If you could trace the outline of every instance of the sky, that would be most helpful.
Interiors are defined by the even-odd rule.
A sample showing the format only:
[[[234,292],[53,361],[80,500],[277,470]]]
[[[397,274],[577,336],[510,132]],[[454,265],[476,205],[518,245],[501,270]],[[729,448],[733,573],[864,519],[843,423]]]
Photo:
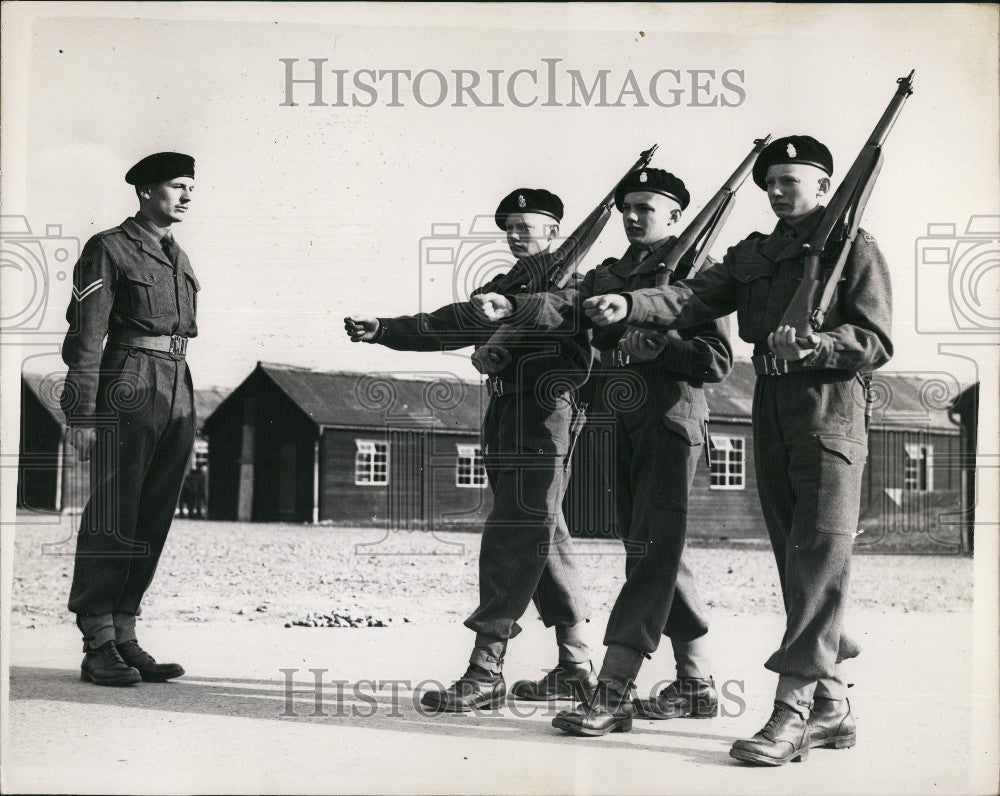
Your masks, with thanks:
[[[122,179],[127,168],[150,151],[190,152],[197,160],[194,206],[174,232],[200,279],[198,335],[187,353],[197,386],[235,386],[260,360],[329,369],[407,373],[448,370],[464,378],[477,378],[467,354],[409,354],[349,342],[342,329],[344,315],[402,315],[463,298],[483,273],[510,262],[498,240],[486,260],[463,258],[462,236],[496,235],[491,220],[498,199],[517,186],[547,187],[566,203],[563,233],[571,231],[647,146],[660,144],[653,165],[681,175],[693,196],[683,227],[762,135],[812,134],[832,148],[836,179],[845,173],[894,92],[896,79],[915,68],[915,89],[885,146],[885,164],[863,221],[886,255],[893,275],[895,356],[888,368],[908,372],[953,371],[962,382],[976,379],[975,367],[938,352],[941,344],[966,349],[996,335],[956,333],[948,291],[961,290],[979,325],[996,332],[997,236],[965,234],[970,215],[1000,216],[1000,169],[998,159],[997,9],[989,6],[563,6],[426,7],[239,4],[21,4],[5,7],[3,185],[4,243],[9,249],[11,217],[24,216],[46,252],[37,334],[5,335],[6,352],[34,370],[57,369],[71,280],[52,252],[117,224],[137,210],[134,192]],[[359,70],[436,70],[453,83],[456,69],[476,74],[485,88],[497,71],[502,88],[515,70],[537,70],[540,89],[523,73],[497,107],[454,107],[455,87],[437,108],[420,105],[406,80],[395,107],[384,79],[373,107],[335,106],[338,68],[349,86]],[[775,222],[762,193],[748,180],[712,253],[718,256],[752,230],[770,231]],[[631,72],[646,106],[627,94],[618,107],[568,106],[571,69],[589,84],[605,69],[611,104]],[[324,59],[324,106],[312,106],[313,86],[294,85],[294,107],[285,103],[285,59],[293,59],[296,78],[313,75],[310,58]],[[625,251],[620,215],[615,213],[582,269]],[[937,263],[917,269],[931,224],[955,224],[955,234],[934,242]],[[8,267],[5,318],[12,318],[11,295],[34,291],[37,278]],[[666,69],[659,86],[681,90],[676,107],[660,107],[649,96],[650,77]],[[557,104],[545,106],[545,59],[557,59]],[[454,265],[428,264],[428,248],[457,250]],[[435,74],[427,72],[417,94],[428,105],[438,92]],[[361,90],[352,93],[364,105],[372,95]],[[537,97],[531,108],[513,104]]]

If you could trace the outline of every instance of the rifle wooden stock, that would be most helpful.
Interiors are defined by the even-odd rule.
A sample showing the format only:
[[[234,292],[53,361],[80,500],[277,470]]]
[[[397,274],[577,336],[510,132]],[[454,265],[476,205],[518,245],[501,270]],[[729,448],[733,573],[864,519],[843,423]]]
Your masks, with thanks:
[[[782,317],[780,325],[794,326],[797,338],[804,338],[821,328],[838,282],[845,266],[858,231],[863,214],[883,163],[883,145],[907,98],[913,91],[913,70],[908,76],[899,78],[897,90],[870,136],[825,210],[821,222],[809,240],[803,246],[804,263],[802,282]],[[836,254],[828,274],[824,277],[823,259],[835,248]]]

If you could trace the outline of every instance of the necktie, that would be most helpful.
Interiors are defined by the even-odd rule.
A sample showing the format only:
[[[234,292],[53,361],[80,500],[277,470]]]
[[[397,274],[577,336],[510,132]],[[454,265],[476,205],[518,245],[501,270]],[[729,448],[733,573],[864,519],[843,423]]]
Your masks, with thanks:
[[[161,247],[164,252],[171,263],[176,265],[177,257],[177,247],[171,235],[164,235],[161,239]]]

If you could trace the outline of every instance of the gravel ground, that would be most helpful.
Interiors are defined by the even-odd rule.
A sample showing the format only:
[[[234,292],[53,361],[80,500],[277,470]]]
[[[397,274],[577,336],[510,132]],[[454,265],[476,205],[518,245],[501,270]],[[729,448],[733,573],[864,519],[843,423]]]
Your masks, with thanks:
[[[476,605],[478,533],[389,533],[375,529],[176,520],[154,580],[143,605],[148,615],[198,622],[287,623],[316,612],[403,622],[461,622]],[[854,559],[852,596],[854,607],[892,612],[927,611],[968,612],[972,601],[972,559],[940,556],[860,555]],[[15,542],[12,618],[14,626],[28,627],[67,621],[65,605],[72,573],[75,519],[50,517],[45,525],[34,516],[19,518]],[[766,542],[707,546],[700,542],[687,551],[704,597],[712,608],[732,613],[780,612],[780,594],[772,556]],[[595,613],[608,612],[620,586],[624,559],[620,543],[612,540],[578,543],[580,571]]]

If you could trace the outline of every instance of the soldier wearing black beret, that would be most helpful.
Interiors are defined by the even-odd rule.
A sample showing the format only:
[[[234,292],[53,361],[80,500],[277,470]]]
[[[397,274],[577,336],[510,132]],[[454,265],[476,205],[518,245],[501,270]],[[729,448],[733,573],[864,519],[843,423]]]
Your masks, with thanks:
[[[554,336],[519,332],[506,339],[503,351],[491,340],[496,328],[476,321],[464,301],[424,313],[390,318],[348,317],[344,324],[352,340],[380,344],[396,350],[437,351],[477,346],[474,359],[481,371],[491,373],[491,397],[483,423],[483,461],[495,500],[483,530],[479,561],[479,605],[464,624],[477,634],[467,670],[450,688],[426,691],[420,700],[426,708],[447,712],[465,712],[499,705],[507,694],[502,668],[509,640],[522,632],[518,622],[533,601],[546,627],[555,627],[558,655],[557,666],[539,681],[518,681],[509,692],[516,698],[537,701],[570,698],[597,685],[582,627],[589,617],[586,597],[577,575],[571,540],[561,507],[569,477],[569,464],[580,411],[575,397],[590,371],[591,349],[588,332]],[[528,290],[542,259],[558,235],[564,205],[558,196],[544,189],[518,188],[500,200],[494,216],[516,261],[510,271],[483,284],[475,293],[499,289]]]
[[[126,172],[125,181],[135,187],[140,211],[118,226],[95,235],[86,244],[74,270],[73,293],[66,317],[70,326],[61,351],[68,368],[62,402],[78,457],[90,460],[93,491],[81,517],[69,605],[85,638],[81,679],[101,685],[129,685],[141,681],[161,682],[184,674],[179,664],[159,664],[138,644],[135,627],[144,593],[150,584],[168,534],[193,445],[195,422],[191,376],[184,357],[189,339],[197,336],[196,309],[199,286],[188,258],[173,238],[172,227],[188,213],[194,187],[194,159],[187,155],[165,151],[142,159]]]
[[[775,556],[787,614],[784,636],[764,666],[779,675],[772,716],[758,734],[733,743],[731,757],[754,764],[775,766],[805,758],[812,747],[846,748],[855,745],[856,729],[839,663],[859,655],[860,646],[844,631],[853,540],[858,521],[862,476],[867,456],[867,431],[864,410],[864,375],[891,359],[891,286],[888,267],[872,235],[859,231],[821,328],[805,338],[796,338],[794,328],[779,325],[801,281],[803,246],[823,220],[833,167],[830,151],[813,137],[792,136],[775,140],[759,155],[753,179],[765,192],[778,222],[769,234],[756,232],[730,249],[721,262],[676,285],[593,298],[585,309],[598,326],[622,322],[654,329],[680,329],[737,312],[740,336],[754,347],[753,365],[758,376],[753,405],[754,452],[759,498]]]
[[[686,209],[690,201],[690,196],[683,181],[674,175],[662,169],[648,168],[632,172],[620,182],[615,191],[615,207],[622,212],[625,198],[629,193],[646,192],[667,197],[675,202],[681,211]]]
[[[711,320],[681,334],[670,334],[667,347],[652,357],[635,356],[626,369],[614,369],[613,354],[624,329],[594,329],[593,345],[601,351],[605,390],[600,390],[592,416],[605,415],[614,425],[615,500],[619,529],[626,546],[625,582],[612,609],[604,639],[607,649],[599,676],[601,686],[578,710],[559,712],[552,724],[573,735],[596,736],[630,730],[636,710],[644,719],[709,718],[717,714],[718,700],[707,649],[708,613],[683,554],[686,538],[689,489],[705,443],[708,408],[702,384],[724,380],[733,365],[726,321]],[[555,293],[508,296],[492,293],[479,296],[478,304],[510,308],[512,321],[551,331],[571,325],[586,326],[580,305],[592,295],[651,287],[662,277],[662,261],[676,240],[670,233],[691,199],[682,179],[662,169],[648,168],[630,174],[616,187],[615,197],[629,245],[622,257],[608,259],[587,273],[578,285]],[[676,679],[654,699],[631,701],[630,694],[643,660],[657,649],[664,635],[670,639],[676,667]],[[616,392],[635,395],[635,401],[618,402]]]
[[[754,182],[762,189],[766,190],[766,176],[771,166],[785,164],[812,166],[824,173],[829,178],[833,173],[833,163],[831,151],[822,143],[810,136],[794,135],[772,141],[761,153],[754,165],[752,174]]]
[[[513,191],[501,200],[495,214],[495,223],[499,229],[506,231],[507,221],[510,216],[528,214],[546,216],[554,220],[558,224],[562,220],[564,209],[561,199],[556,195],[544,189],[536,189],[520,188]]]

